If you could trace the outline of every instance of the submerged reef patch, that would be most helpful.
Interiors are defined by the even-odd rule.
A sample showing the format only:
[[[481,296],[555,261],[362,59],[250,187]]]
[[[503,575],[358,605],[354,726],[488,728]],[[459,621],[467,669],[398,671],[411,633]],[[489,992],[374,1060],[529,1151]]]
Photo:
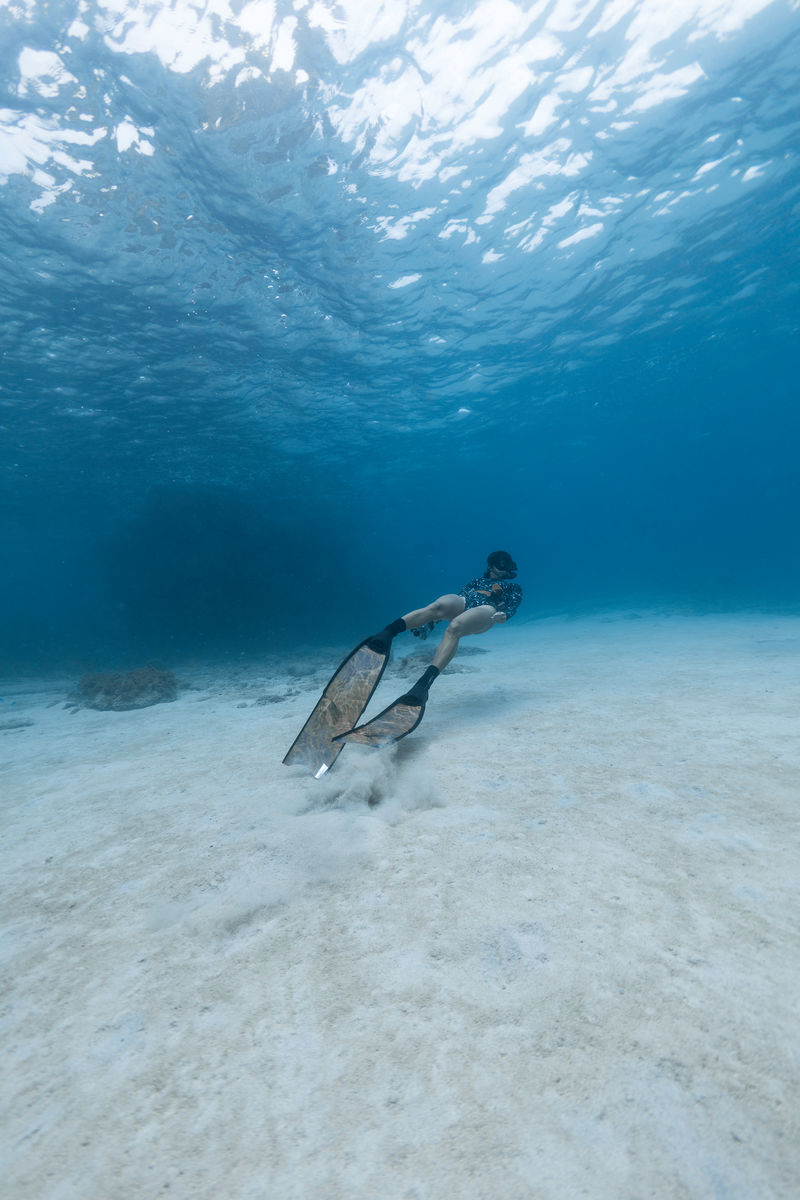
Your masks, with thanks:
[[[102,710],[122,711],[141,708],[176,699],[178,690],[177,680],[171,672],[150,667],[125,672],[89,673],[82,676],[69,698],[72,705]]]

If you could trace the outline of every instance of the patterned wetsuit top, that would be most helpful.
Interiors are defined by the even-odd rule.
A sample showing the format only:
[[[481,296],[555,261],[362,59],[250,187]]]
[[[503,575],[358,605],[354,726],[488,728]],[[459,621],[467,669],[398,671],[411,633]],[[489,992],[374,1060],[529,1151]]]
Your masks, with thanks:
[[[490,604],[510,618],[517,612],[522,598],[522,590],[520,585],[510,580],[494,580],[488,575],[470,581],[457,593],[465,598],[466,610],[486,604]]]
[[[521,586],[509,580],[493,580],[488,575],[470,581],[458,594],[465,598],[465,610],[487,604],[491,604],[499,611],[504,611],[509,619],[516,613],[522,598]],[[435,627],[435,622],[430,622],[411,631],[414,636],[424,640]]]

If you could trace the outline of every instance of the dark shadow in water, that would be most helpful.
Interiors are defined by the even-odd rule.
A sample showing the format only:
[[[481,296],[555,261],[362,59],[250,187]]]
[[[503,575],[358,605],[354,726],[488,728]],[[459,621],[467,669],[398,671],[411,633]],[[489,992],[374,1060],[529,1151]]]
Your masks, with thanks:
[[[310,566],[303,539],[284,513],[273,515],[247,497],[232,490],[183,486],[151,491],[140,511],[116,530],[101,549],[109,604],[118,631],[114,640],[167,652],[214,652],[217,647],[256,649],[269,645],[280,627],[282,612],[290,611],[294,621],[315,614],[320,575],[332,569],[318,549]]]

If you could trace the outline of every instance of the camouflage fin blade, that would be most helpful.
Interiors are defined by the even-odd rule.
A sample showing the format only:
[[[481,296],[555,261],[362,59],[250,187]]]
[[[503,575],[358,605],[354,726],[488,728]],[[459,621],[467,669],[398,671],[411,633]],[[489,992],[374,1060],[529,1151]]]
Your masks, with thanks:
[[[389,657],[388,648],[380,649],[375,644],[375,639],[368,639],[354,649],[335,671],[317,704],[283,760],[286,765],[305,765],[316,775],[321,775],[332,766],[344,746],[344,742],[333,742],[336,736],[352,728],[359,720],[380,681]]]
[[[425,710],[425,705],[405,703],[406,697],[401,697],[370,721],[361,727],[353,728],[336,736],[335,740],[337,744],[352,742],[364,744],[377,748],[396,742],[410,733],[419,725]]]

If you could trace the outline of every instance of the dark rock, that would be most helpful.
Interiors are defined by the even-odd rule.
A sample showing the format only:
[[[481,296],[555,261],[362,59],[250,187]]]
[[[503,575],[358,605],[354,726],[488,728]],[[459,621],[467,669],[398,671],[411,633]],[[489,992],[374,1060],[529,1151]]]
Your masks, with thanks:
[[[151,667],[125,672],[99,673],[88,673],[79,680],[76,689],[69,697],[70,701],[82,707],[104,710],[122,711],[141,708],[176,699],[178,686],[175,676],[170,672]]]

